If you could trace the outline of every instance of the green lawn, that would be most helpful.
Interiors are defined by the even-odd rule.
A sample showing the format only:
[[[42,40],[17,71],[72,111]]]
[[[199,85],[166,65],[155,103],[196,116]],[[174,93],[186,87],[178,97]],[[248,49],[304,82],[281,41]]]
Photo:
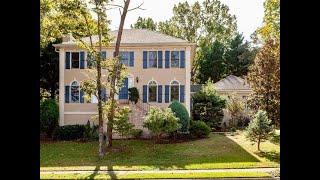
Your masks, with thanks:
[[[74,173],[62,174],[41,174],[41,179],[135,179],[146,178],[150,179],[163,178],[223,178],[221,177],[228,178],[242,178],[247,177],[245,178],[252,177],[271,177],[269,174],[260,172],[198,172],[194,173],[154,173],[132,174],[119,175],[111,174],[106,174],[99,173],[95,174],[85,173],[78,174]]]
[[[85,169],[90,170],[98,169],[103,170],[141,170],[164,169],[203,169],[226,168],[239,168],[262,167],[279,167],[278,157],[280,150],[278,145],[267,142],[261,144],[261,150],[267,149],[270,153],[275,152],[275,158],[269,158],[270,154],[255,154],[255,148],[248,141],[243,138],[243,134],[232,136],[228,136],[216,134],[211,134],[209,138],[187,142],[174,144],[158,144],[154,146],[153,141],[143,140],[128,140],[128,149],[124,152],[112,152],[106,155],[105,159],[98,160],[97,154],[98,142],[89,142],[85,143],[75,142],[66,142],[42,143],[40,149],[40,156],[41,170]],[[120,140],[114,140],[114,146],[119,146]]]

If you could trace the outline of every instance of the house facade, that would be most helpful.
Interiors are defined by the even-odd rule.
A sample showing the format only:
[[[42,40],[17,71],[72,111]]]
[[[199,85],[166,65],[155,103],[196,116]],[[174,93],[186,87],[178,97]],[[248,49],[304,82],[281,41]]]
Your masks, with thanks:
[[[190,114],[190,86],[191,66],[196,45],[187,41],[148,30],[134,29],[124,29],[120,47],[120,61],[128,67],[128,76],[124,79],[124,84],[116,98],[119,102],[128,100],[128,88],[135,87],[139,90],[140,104],[149,104],[147,106],[168,107],[173,100],[177,100],[184,104]],[[80,83],[89,77],[87,69],[90,64],[87,60],[87,54],[86,50],[79,47],[71,34],[63,38],[63,43],[53,45],[59,54],[59,125],[85,124],[92,116],[97,115],[97,98],[92,96],[90,101],[86,102],[83,97],[84,93],[80,88]],[[111,42],[110,47],[104,47],[101,53],[106,59],[113,57],[115,46],[115,42]],[[104,99],[108,97],[109,90],[105,88],[102,92]],[[135,124],[142,125],[143,119],[141,117],[134,120]],[[111,31],[111,37],[116,37],[118,31]],[[106,81],[106,72],[102,70],[103,81]],[[97,36],[92,36],[93,43],[97,43]],[[89,43],[89,37],[81,39]],[[132,110],[137,112],[139,108],[133,107]]]

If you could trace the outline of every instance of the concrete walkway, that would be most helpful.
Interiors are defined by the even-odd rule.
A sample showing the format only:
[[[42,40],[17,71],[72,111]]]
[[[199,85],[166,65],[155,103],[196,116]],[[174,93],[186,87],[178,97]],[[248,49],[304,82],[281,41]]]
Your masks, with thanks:
[[[85,173],[83,174],[92,173],[97,173],[95,174],[102,173],[109,173],[117,175],[137,174],[152,173],[195,173],[200,172],[198,173],[205,172],[261,172],[270,173],[277,170],[280,170],[280,168],[250,168],[248,169],[213,169],[193,170],[126,170],[128,171],[122,170],[90,170],[92,171],[84,170],[66,170],[60,171],[62,170],[52,171],[48,170],[42,171],[39,172],[42,174],[74,174],[72,173],[78,174]]]

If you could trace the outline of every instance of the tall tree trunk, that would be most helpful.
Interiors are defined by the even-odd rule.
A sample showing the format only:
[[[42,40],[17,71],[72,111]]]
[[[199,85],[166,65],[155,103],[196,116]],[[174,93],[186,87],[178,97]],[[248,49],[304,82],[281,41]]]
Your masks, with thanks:
[[[105,155],[104,146],[104,139],[103,120],[103,114],[102,105],[101,86],[101,57],[99,53],[97,56],[96,54],[97,64],[97,80],[98,98],[98,112],[99,130],[99,156],[101,159]],[[99,46],[99,52],[103,51],[102,50],[101,32],[100,19],[100,14],[98,12],[98,28]],[[97,4],[96,5],[97,7]]]
[[[55,99],[55,94],[56,90],[55,85],[52,85],[50,89],[50,97],[51,99]]]
[[[113,90],[116,88],[111,88],[110,93],[111,105],[111,109],[110,113],[108,117],[107,133],[108,139],[108,147],[112,147],[112,137],[113,123],[115,112],[115,97],[114,97],[116,92]],[[125,3],[121,17],[120,26],[119,26],[117,38],[115,50],[114,57],[116,57],[119,55],[119,51],[120,45],[123,29],[124,23],[128,9],[130,2],[130,0],[126,0]],[[111,82],[111,87],[115,87],[116,85],[116,81],[119,76],[119,66],[122,66],[118,58],[118,60],[116,64],[116,72],[114,76],[112,77]]]
[[[261,139],[259,137],[257,145],[258,147],[258,151],[260,151],[260,145]]]

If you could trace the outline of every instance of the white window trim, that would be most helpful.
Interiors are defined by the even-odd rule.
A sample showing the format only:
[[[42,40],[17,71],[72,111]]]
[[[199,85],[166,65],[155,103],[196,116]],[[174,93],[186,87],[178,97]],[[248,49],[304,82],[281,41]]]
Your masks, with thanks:
[[[156,50],[155,50],[151,50],[147,51],[147,67],[148,69],[151,68],[150,69],[154,68],[158,68],[158,51]],[[149,65],[149,52],[154,52],[155,51],[156,53],[156,67],[150,67]]]
[[[179,50],[173,50],[173,51],[170,51],[169,63],[169,67],[172,68],[180,68],[181,56],[181,54]],[[179,63],[178,67],[171,67],[171,63],[172,55],[171,57],[172,52],[175,51],[177,51],[179,55]],[[170,83],[170,85],[171,85],[171,84]]]
[[[152,79],[152,80],[149,81],[147,87],[147,102],[150,103],[148,102],[153,103],[157,103],[158,101],[158,82],[157,81]],[[156,87],[156,101],[154,101],[150,102],[149,99],[149,86],[150,82],[152,82],[153,81],[157,84],[155,85]]]
[[[80,51],[67,51],[70,52],[69,63],[70,61],[70,70],[73,69],[80,69],[80,65],[81,67],[80,62]],[[72,68],[72,53],[78,53],[79,55],[79,60],[78,58],[79,63],[79,67],[77,68]]]
[[[80,84],[77,80],[73,80],[70,84],[69,97],[69,103],[73,103],[78,104],[76,103],[81,103],[80,100],[81,102],[80,97]],[[79,98],[78,96],[79,102],[72,102],[71,91],[72,84],[73,82],[77,82],[79,89],[79,94],[78,92],[79,96],[78,94]]]
[[[171,97],[171,90],[172,82],[175,82],[173,81],[178,82],[178,85],[174,85],[174,86],[178,86],[178,90],[179,88],[178,93],[178,98],[179,100],[178,101],[180,102],[180,85],[181,85],[179,81],[174,79],[175,80],[170,81],[170,82],[169,86],[170,84],[169,88],[170,86],[169,91],[169,102],[172,102]]]

